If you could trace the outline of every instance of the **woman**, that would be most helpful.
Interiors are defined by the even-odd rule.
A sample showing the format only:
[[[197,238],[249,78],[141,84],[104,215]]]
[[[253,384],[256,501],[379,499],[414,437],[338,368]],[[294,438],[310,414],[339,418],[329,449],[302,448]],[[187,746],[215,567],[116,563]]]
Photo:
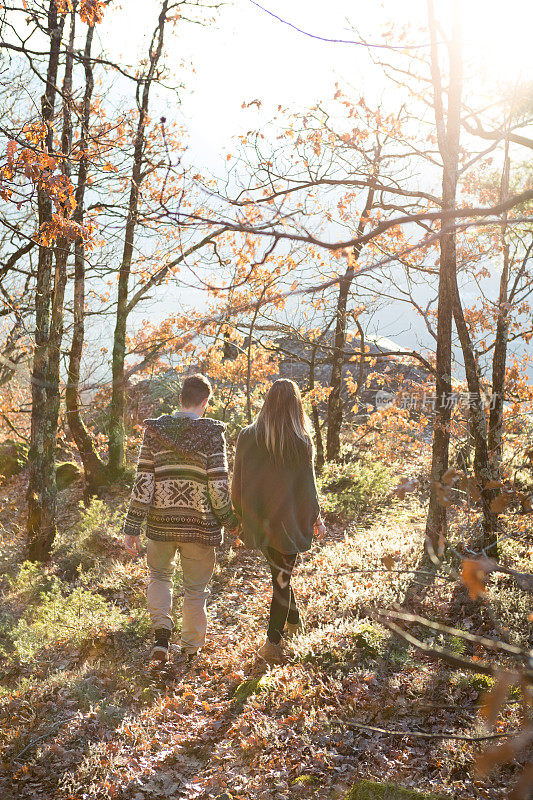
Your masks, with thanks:
[[[282,637],[287,622],[286,634],[290,637],[301,630],[300,615],[290,581],[298,554],[310,548],[314,529],[323,534],[325,530],[321,519],[313,463],[313,448],[309,421],[304,411],[299,387],[292,380],[279,379],[272,384],[261,410],[254,423],[241,431],[237,442],[231,500],[242,527],[241,537],[247,546],[260,549],[266,557],[272,576],[273,592],[266,642],[258,652],[269,664],[284,663]]]

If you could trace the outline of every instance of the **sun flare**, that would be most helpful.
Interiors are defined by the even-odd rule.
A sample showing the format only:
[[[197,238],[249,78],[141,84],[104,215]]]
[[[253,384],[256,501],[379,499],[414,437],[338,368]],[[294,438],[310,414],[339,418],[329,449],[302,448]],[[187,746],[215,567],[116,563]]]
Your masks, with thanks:
[[[463,24],[463,41],[465,60],[481,70],[482,76],[494,80],[512,83],[533,80],[533,72],[531,56],[531,27],[533,23],[533,4],[524,0],[509,0],[503,3],[498,0],[462,0]]]

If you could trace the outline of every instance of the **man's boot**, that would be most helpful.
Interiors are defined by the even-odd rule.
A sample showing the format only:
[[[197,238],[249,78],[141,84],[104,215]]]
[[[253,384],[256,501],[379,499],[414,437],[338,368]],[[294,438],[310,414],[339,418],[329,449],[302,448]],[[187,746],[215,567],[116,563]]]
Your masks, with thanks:
[[[154,634],[155,638],[155,641],[150,654],[150,661],[158,661],[162,663],[167,663],[169,656],[169,645],[171,633],[168,629],[157,629]]]

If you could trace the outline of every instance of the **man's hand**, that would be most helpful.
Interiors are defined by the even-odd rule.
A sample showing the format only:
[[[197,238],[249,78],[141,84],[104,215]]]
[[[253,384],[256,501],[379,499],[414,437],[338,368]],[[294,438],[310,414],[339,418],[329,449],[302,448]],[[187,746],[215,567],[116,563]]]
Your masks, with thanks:
[[[320,517],[315,521],[314,530],[315,535],[318,539],[322,539],[326,533],[326,528],[323,521]]]
[[[126,534],[124,538],[124,544],[125,548],[131,556],[135,558],[139,556],[140,550],[139,536],[129,535],[131,534]]]

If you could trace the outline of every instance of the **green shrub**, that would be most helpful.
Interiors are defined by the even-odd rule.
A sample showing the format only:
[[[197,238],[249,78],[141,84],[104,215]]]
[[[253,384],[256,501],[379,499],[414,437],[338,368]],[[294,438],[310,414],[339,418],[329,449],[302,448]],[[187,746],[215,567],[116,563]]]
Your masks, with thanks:
[[[383,649],[385,643],[389,637],[385,629],[376,623],[366,622],[361,622],[356,625],[352,633],[354,643],[362,658],[376,658]]]
[[[209,416],[225,422],[226,426],[226,438],[230,449],[234,446],[240,430],[248,424],[244,408],[245,406],[245,398],[243,392],[236,392],[235,398],[229,407],[226,407],[224,403],[220,401],[215,397],[213,398],[209,408]]]
[[[272,688],[273,679],[269,674],[265,674],[257,678],[251,678],[241,683],[234,692],[234,697],[237,702],[244,703],[251,695],[266,691]]]
[[[19,604],[26,606],[31,604],[37,601],[40,595],[50,589],[54,582],[54,578],[42,564],[25,561],[21,565],[19,570],[12,575],[6,576],[7,584],[7,589],[5,593],[10,595],[17,600]]]
[[[84,641],[101,636],[120,627],[125,618],[118,608],[107,603],[100,595],[78,587],[68,594],[63,594],[64,587],[56,577],[48,591],[42,595],[39,603],[29,609],[11,631],[10,638],[17,653],[20,661],[31,661],[41,648],[68,643],[78,645]]]
[[[114,547],[118,544],[118,537],[121,532],[124,512],[122,507],[111,507],[101,499],[95,498],[87,508],[80,503],[80,516],[74,527],[67,531],[59,531],[55,544],[55,552],[54,557],[64,575],[74,576],[76,571],[86,571],[98,565],[100,573],[105,573],[111,565]]]
[[[386,465],[379,461],[362,460],[339,464],[331,462],[325,464],[322,474],[318,478],[319,490],[323,510],[332,514],[346,516],[355,516],[366,510],[370,510],[379,507],[387,498],[394,485],[392,473]]]
[[[492,677],[479,673],[473,674],[469,673],[465,674],[456,673],[454,677],[454,681],[459,688],[477,691],[480,694],[490,691],[494,686],[495,681]]]

